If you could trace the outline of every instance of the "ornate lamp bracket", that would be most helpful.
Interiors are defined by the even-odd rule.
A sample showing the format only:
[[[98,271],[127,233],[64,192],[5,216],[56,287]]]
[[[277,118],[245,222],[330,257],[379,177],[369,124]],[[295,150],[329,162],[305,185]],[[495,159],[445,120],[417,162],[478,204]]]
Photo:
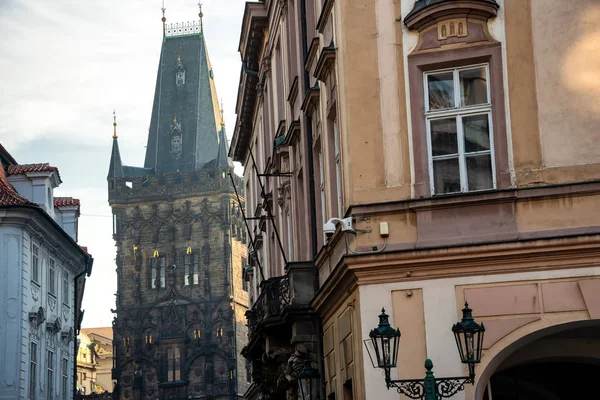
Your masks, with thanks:
[[[390,369],[385,370],[386,383],[387,389],[395,388],[399,394],[406,396],[411,399],[428,400],[439,400],[452,397],[459,392],[464,390],[466,384],[474,384],[474,378],[469,376],[465,377],[457,377],[435,378],[432,371],[433,364],[428,358],[425,363],[425,367],[427,371],[425,379],[392,380],[390,377]]]

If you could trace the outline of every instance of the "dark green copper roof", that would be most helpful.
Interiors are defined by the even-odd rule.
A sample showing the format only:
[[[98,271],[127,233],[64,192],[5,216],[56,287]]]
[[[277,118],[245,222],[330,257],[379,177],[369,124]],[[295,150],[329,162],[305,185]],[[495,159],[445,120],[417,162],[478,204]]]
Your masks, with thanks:
[[[219,156],[219,132],[221,128],[221,118],[212,71],[204,39],[204,35],[202,33],[193,35],[164,37],[160,57],[144,167],[153,170],[157,174],[199,170]],[[180,135],[181,143],[181,151],[175,151],[172,142],[175,135]],[[184,84],[176,84],[176,73],[183,71],[185,75]]]

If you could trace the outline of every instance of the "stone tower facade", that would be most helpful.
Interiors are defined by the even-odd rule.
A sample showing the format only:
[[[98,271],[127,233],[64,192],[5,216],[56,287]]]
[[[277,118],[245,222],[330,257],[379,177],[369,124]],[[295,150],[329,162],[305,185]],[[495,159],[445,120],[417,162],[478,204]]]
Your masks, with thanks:
[[[238,354],[248,336],[245,321],[248,299],[242,278],[242,268],[246,263],[246,238],[241,214],[243,181],[235,175],[229,158],[224,124],[217,99],[212,69],[208,57],[201,24],[191,24],[188,31],[166,29],[161,51],[145,164],[143,168],[123,165],[118,146],[116,123],[108,178],[109,202],[112,208],[118,283],[115,316],[113,323],[114,343],[113,379],[117,380],[116,390],[119,399],[239,399],[247,388],[246,363]]]

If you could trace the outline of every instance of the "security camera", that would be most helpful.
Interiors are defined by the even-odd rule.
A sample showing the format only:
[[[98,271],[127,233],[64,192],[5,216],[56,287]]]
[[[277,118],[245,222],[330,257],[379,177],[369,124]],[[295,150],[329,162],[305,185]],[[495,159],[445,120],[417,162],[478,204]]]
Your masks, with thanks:
[[[332,237],[336,231],[336,225],[340,224],[342,232],[354,232],[353,227],[353,223],[352,216],[351,217],[342,219],[338,218],[332,218],[326,222],[323,226],[323,230],[325,234],[328,238]]]
[[[335,234],[336,230],[336,226],[333,222],[329,221],[323,225],[323,230],[325,234],[329,239],[331,237]]]

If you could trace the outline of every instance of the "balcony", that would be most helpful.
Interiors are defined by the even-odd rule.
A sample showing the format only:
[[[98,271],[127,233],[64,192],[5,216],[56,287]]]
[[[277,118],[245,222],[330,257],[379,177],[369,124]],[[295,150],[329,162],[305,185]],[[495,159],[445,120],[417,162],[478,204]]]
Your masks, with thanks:
[[[296,322],[295,316],[311,312],[309,304],[315,294],[315,268],[313,262],[289,262],[286,271],[286,275],[272,278],[264,281],[260,285],[261,293],[252,307],[246,314],[248,325],[249,348],[253,347],[253,342],[262,337],[268,336],[272,328]]]

